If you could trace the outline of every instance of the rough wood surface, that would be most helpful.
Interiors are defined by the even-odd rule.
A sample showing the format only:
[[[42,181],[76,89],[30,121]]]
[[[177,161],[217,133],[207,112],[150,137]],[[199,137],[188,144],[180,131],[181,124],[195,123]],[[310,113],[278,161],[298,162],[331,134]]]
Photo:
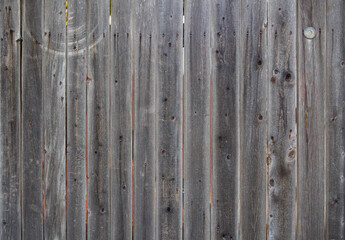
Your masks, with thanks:
[[[210,239],[210,232],[211,228],[210,219],[210,202],[211,198],[210,189],[211,159],[210,112],[211,84],[212,80],[210,62],[211,53],[210,48],[210,1],[206,0],[194,0],[185,2],[185,23],[184,44],[185,57],[184,61],[185,67],[184,98],[184,239]]]
[[[297,41],[298,49],[298,141],[298,166],[297,201],[298,205],[297,234],[297,239],[323,239],[325,232],[324,198],[325,176],[325,133],[324,111],[325,106],[324,102],[325,93],[324,95],[326,76],[326,25],[325,16],[326,2],[322,0],[304,0],[298,2],[298,37]],[[307,27],[314,27],[316,31],[316,37],[313,39],[308,39],[304,37],[303,30]]]
[[[88,45],[87,65],[87,157],[88,205],[87,235],[88,239],[100,239],[98,240],[110,239],[110,192],[109,175],[110,171],[109,158],[109,147],[108,143],[109,123],[109,1],[103,0],[101,1],[90,1],[87,6],[88,10],[87,21],[87,47]]]
[[[238,149],[239,145],[238,139],[239,127],[239,86],[238,77],[239,69],[238,65],[239,45],[239,17],[238,10],[240,1],[236,0],[228,1],[219,0],[212,3],[213,16],[212,29],[212,38],[213,40],[211,57],[212,61],[212,85],[211,89],[212,101],[211,105],[212,127],[211,131],[212,135],[212,190],[211,227],[211,239],[237,239],[238,219],[238,177],[239,155]]]
[[[0,76],[0,225],[0,239],[20,239],[21,235],[21,218],[20,199],[21,195],[20,180],[20,155],[21,151],[20,146],[20,57],[21,42],[20,39],[20,1],[14,1],[6,0],[0,2],[0,57],[1,61]]]
[[[119,240],[126,239],[132,239],[132,149],[132,127],[133,121],[132,116],[133,104],[132,95],[134,71],[132,60],[133,38],[134,32],[132,28],[132,21],[134,13],[132,10],[132,1],[126,0],[117,1],[113,0],[111,5],[112,19],[110,39],[111,39],[111,61],[110,100],[110,131],[111,175],[110,181],[111,191],[111,239],[115,239]]]
[[[345,61],[345,43],[344,39],[345,35],[344,29],[345,19],[344,11],[345,7],[344,1],[338,0],[328,2],[327,9],[328,9],[327,20],[327,55],[326,98],[326,105],[327,109],[325,118],[325,122],[327,131],[326,143],[327,150],[326,154],[327,166],[327,198],[325,199],[328,210],[327,222],[328,228],[328,234],[325,236],[329,239],[345,239],[345,227],[344,223],[345,201],[345,191],[344,187],[345,171],[344,156],[345,158],[345,144],[344,131],[345,111],[344,107],[345,95],[344,73]]]
[[[86,95],[87,75],[87,54],[89,45],[87,39],[87,19],[88,11],[92,11],[86,1],[72,0],[68,2],[67,42],[68,43],[67,50],[67,119],[67,188],[67,239],[86,239],[86,206],[87,202],[86,193],[86,181],[87,161],[86,157],[87,145],[86,130],[87,126],[86,115],[86,107],[87,99]]]
[[[155,102],[157,81],[157,9],[157,1],[153,0],[142,1],[140,0],[135,0],[132,10],[135,15],[135,24],[133,27],[133,36],[134,46],[133,50],[134,56],[134,66],[135,71],[133,88],[134,88],[133,98],[134,102],[134,137],[133,141],[134,173],[134,239],[139,239],[148,240],[155,239],[155,209],[156,205],[155,198],[155,189],[157,154],[166,155],[166,150],[160,149],[156,149],[157,136],[156,131],[156,106]]]
[[[240,231],[239,235],[240,239],[266,239],[266,176],[267,132],[267,88],[268,80],[267,69],[268,65],[267,52],[267,5],[266,1],[254,0],[242,0],[240,7],[240,60],[240,75],[239,79],[240,85],[240,177]]]
[[[43,92],[43,114],[44,144],[44,203],[45,207],[44,216],[44,239],[66,239],[66,205],[65,201],[66,195],[65,163],[66,159],[66,149],[65,151],[66,141],[65,115],[66,107],[65,97],[66,77],[66,6],[64,1],[54,1],[50,4],[43,5],[43,14],[44,12],[43,23],[42,68]]]
[[[156,230],[157,234],[156,239],[182,239],[182,120],[182,100],[183,78],[183,52],[182,43],[183,37],[182,26],[182,11],[183,6],[181,0],[162,0],[157,7],[158,15],[158,54],[157,58],[158,70],[158,74],[156,104],[157,134],[156,132],[158,154],[157,159],[157,174],[156,178],[157,184]],[[162,151],[165,151],[163,155]]]
[[[36,239],[38,240],[43,239],[43,188],[42,164],[44,158],[43,153],[43,93],[42,70],[42,43],[43,39],[42,24],[42,14],[37,14],[37,10],[43,10],[43,3],[40,0],[22,1],[22,36],[23,40],[22,47],[22,225],[22,239]]]
[[[270,0],[268,7],[268,17],[269,21],[268,30],[268,75],[266,80],[268,83],[268,117],[268,172],[268,222],[269,226],[268,231],[268,239],[296,239],[296,200],[297,132],[296,112],[297,106],[297,92],[296,39],[297,34],[296,27],[296,0],[283,1],[277,0]]]

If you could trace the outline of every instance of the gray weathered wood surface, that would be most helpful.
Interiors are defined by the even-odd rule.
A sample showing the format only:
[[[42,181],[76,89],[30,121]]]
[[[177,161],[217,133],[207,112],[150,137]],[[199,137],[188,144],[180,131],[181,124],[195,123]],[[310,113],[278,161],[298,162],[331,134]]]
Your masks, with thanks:
[[[345,239],[345,233],[344,217],[345,207],[344,203],[345,195],[344,183],[345,175],[344,163],[345,151],[344,126],[345,116],[344,106],[345,96],[344,72],[345,62],[345,47],[344,34],[345,14],[344,16],[345,5],[344,1],[338,0],[330,2],[327,6],[329,14],[327,16],[327,38],[327,56],[326,97],[326,108],[325,123],[327,132],[326,139],[326,145],[327,177],[326,179],[327,183],[326,207],[328,208],[328,213],[327,220],[328,232],[325,237],[332,239]]]
[[[0,7],[0,239],[7,239],[252,239],[343,239],[345,234],[344,145],[344,36],[345,5],[342,0],[228,0],[192,0],[184,2],[176,0],[108,0],[92,1],[81,0],[61,1],[17,1],[2,0]],[[302,31],[308,27],[316,28],[316,37],[308,40]]]
[[[297,78],[296,39],[297,34],[296,27],[297,16],[295,11],[297,2],[294,0],[285,1],[271,0],[268,6],[268,17],[269,21],[268,26],[268,74],[266,80],[268,83],[268,137],[267,155],[268,167],[268,228],[267,239],[296,239],[296,193],[297,141]]]
[[[156,239],[178,239],[182,240],[182,121],[182,100],[183,78],[183,50],[182,46],[183,36],[183,26],[182,17],[183,6],[181,0],[163,0],[157,5],[158,17],[158,28],[157,39],[158,43],[157,56],[158,78],[157,79],[155,103],[156,101],[156,119],[157,123],[156,127],[157,161],[156,183],[157,187],[156,199]]]
[[[67,176],[67,194],[66,198],[67,226],[67,239],[78,239],[82,240],[86,239],[86,201],[87,189],[86,182],[87,160],[87,125],[86,114],[87,92],[86,94],[87,83],[88,41],[87,16],[91,10],[90,4],[85,1],[73,0],[68,1],[67,43],[67,84],[66,88],[67,94],[67,114],[66,119],[67,123],[67,143],[66,148],[67,156],[66,160]]]
[[[156,201],[155,193],[156,183],[156,176],[158,180],[160,178],[156,175],[157,155],[167,155],[166,150],[162,149],[156,149],[157,136],[156,127],[157,123],[156,114],[157,74],[157,37],[157,1],[151,0],[144,1],[138,0],[134,0],[132,9],[135,19],[132,27],[133,35],[133,66],[134,70],[133,93],[133,112],[134,124],[133,128],[134,134],[133,144],[134,192],[134,217],[133,221],[134,235],[134,239],[155,239],[155,229],[156,219],[155,215]]]
[[[1,1],[0,6],[0,56],[1,60],[0,77],[0,222],[0,239],[20,239],[21,233],[21,216],[20,199],[21,195],[20,178],[20,152],[20,97],[20,66],[20,51],[21,47],[20,32],[20,1]]]
[[[113,0],[111,4],[112,19],[110,39],[111,59],[110,69],[111,73],[110,86],[110,139],[111,169],[110,178],[111,200],[111,239],[132,239],[132,193],[133,189],[132,182],[132,143],[133,125],[134,121],[133,116],[133,93],[134,71],[132,60],[133,56],[132,52],[134,32],[132,29],[134,12],[132,10],[132,1],[124,0],[119,1]]]
[[[212,178],[211,182],[212,188],[211,227],[211,239],[237,239],[238,219],[238,191],[239,143],[238,141],[239,127],[239,43],[240,35],[239,28],[239,12],[240,0],[227,1],[219,0],[217,1],[212,1],[212,6],[213,17],[211,26],[212,30],[211,35],[213,40],[211,56],[212,64],[211,111],[212,121],[211,125],[212,149]]]
[[[240,54],[239,58],[240,110],[240,170],[239,174],[240,198],[240,220],[239,239],[266,239],[266,176],[267,167],[266,163],[267,159],[267,98],[268,92],[267,87],[268,83],[267,78],[268,59],[267,36],[268,32],[267,25],[267,2],[258,0],[242,0],[240,7]]]
[[[65,94],[66,86],[66,6],[63,1],[55,1],[51,4],[47,4],[43,6],[44,20],[42,27],[43,40],[42,49],[42,70],[43,92],[43,115],[44,147],[43,151],[44,155],[43,192],[45,209],[44,214],[44,239],[66,239],[66,177],[65,173],[66,161],[66,126],[65,122],[66,114],[66,98]]]
[[[298,2],[298,24],[297,28],[298,34],[297,38],[298,52],[297,60],[298,64],[298,133],[297,146],[298,150],[297,155],[298,162],[297,171],[297,239],[323,239],[326,232],[325,225],[325,180],[325,120],[324,115],[325,109],[326,67],[326,2],[322,0],[305,0]],[[314,27],[316,31],[316,37],[313,39],[304,38],[303,31],[306,27]]]
[[[210,220],[210,209],[211,196],[210,192],[211,156],[211,138],[210,134],[211,128],[211,108],[210,104],[211,90],[211,84],[212,80],[210,59],[211,55],[210,42],[210,14],[210,1],[206,0],[193,0],[185,2],[184,56],[185,69],[184,90],[184,239],[210,239],[210,233],[211,227]]]
[[[43,174],[42,169],[43,159],[43,91],[42,68],[42,48],[43,44],[42,18],[42,14],[37,14],[37,9],[43,9],[42,1],[38,0],[22,2],[22,36],[23,40],[22,47],[22,74],[21,95],[22,121],[21,125],[22,131],[21,141],[22,159],[22,174],[21,178],[22,186],[22,239],[43,239]]]
[[[87,27],[87,74],[86,78],[87,92],[87,184],[88,190],[87,197],[88,201],[87,208],[88,215],[87,224],[87,235],[88,239],[97,239],[101,240],[110,239],[110,187],[109,176],[110,172],[109,157],[109,92],[109,15],[109,1],[103,0],[99,1],[92,1],[88,2]]]

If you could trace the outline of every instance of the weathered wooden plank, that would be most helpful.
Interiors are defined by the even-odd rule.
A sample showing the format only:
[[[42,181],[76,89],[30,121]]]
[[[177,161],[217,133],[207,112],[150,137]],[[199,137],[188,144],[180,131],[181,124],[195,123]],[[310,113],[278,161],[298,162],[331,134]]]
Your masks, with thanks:
[[[155,239],[155,190],[156,164],[157,154],[166,155],[166,150],[162,149],[156,151],[156,144],[157,140],[156,129],[156,106],[155,102],[157,79],[156,65],[157,61],[157,19],[156,0],[151,0],[143,1],[139,0],[135,0],[132,10],[135,15],[135,25],[133,26],[134,54],[134,66],[135,70],[134,81],[134,110],[134,137],[133,141],[134,171],[134,239]]]
[[[297,102],[297,93],[296,38],[297,34],[296,27],[296,0],[281,1],[277,0],[270,0],[268,7],[268,17],[269,21],[268,30],[268,73],[266,81],[268,82],[268,169],[268,216],[268,239],[296,239],[296,192],[297,128],[296,116]]]
[[[86,163],[86,129],[87,125],[86,120],[86,109],[87,61],[87,55],[89,44],[87,37],[87,13],[92,10],[88,6],[86,1],[72,0],[68,2],[67,42],[68,43],[67,50],[67,118],[67,197],[67,239],[86,239],[86,174],[87,168]]]
[[[266,239],[266,180],[267,128],[267,86],[268,82],[267,69],[268,65],[267,56],[267,5],[266,1],[250,0],[242,0],[240,8],[240,14],[241,18],[240,31],[240,75],[239,79],[240,85],[240,171],[240,231],[239,235],[240,239]]]
[[[182,46],[183,34],[182,15],[183,17],[183,3],[179,0],[162,0],[158,6],[158,53],[156,65],[158,63],[158,75],[156,103],[157,133],[157,148],[158,152],[166,151],[164,154],[158,154],[157,159],[157,208],[156,239],[182,239],[182,120],[182,101],[183,79],[183,50]]]
[[[0,2],[0,57],[1,61],[0,76],[0,222],[1,226],[0,231],[0,239],[20,239],[21,235],[20,184],[20,105],[20,50],[21,46],[20,35],[20,1],[11,1],[7,0]]]
[[[134,13],[132,11],[132,1],[126,0],[117,1],[113,0],[111,6],[112,17],[111,34],[111,55],[110,108],[110,140],[111,162],[111,178],[110,182],[111,188],[111,239],[132,239],[132,144],[133,116],[132,112],[134,103],[132,99],[134,75],[134,67],[132,62],[133,36],[132,21]]]
[[[43,1],[35,0],[30,2],[26,1],[22,2],[22,32],[23,36],[22,53],[22,215],[22,239],[43,239],[43,188],[42,184],[43,180],[42,172],[43,148],[43,93],[42,70],[42,14],[37,14],[37,10],[43,10]]]
[[[345,239],[345,227],[344,223],[345,201],[345,191],[344,187],[345,167],[344,163],[345,151],[344,125],[345,115],[344,103],[345,99],[344,69],[345,65],[345,43],[344,39],[345,35],[344,29],[345,19],[344,11],[345,7],[344,1],[338,0],[333,1],[328,1],[327,10],[327,57],[326,96],[326,115],[325,122],[327,131],[326,140],[327,179],[327,198],[325,199],[328,210],[327,220],[328,232],[325,239]]]
[[[297,235],[297,239],[323,239],[325,231],[324,214],[324,188],[325,142],[324,101],[325,103],[324,95],[326,76],[326,29],[325,23],[326,1],[320,0],[304,0],[298,2],[298,24],[297,28],[298,32],[298,102],[298,151],[297,155],[298,161],[297,170],[298,168],[297,199],[298,204]],[[303,31],[306,27],[315,27],[317,36],[313,39],[308,39],[304,36]]]
[[[110,210],[109,159],[108,134],[109,112],[109,0],[103,0],[101,1],[92,1],[88,2],[87,31],[88,52],[87,75],[87,142],[88,146],[87,150],[88,192],[88,220],[87,235],[88,239],[110,239]]]
[[[194,0],[185,2],[185,33],[184,37],[185,55],[184,110],[184,206],[184,239],[210,239],[210,202],[211,198],[210,189],[211,157],[210,114],[211,84],[212,78],[211,74],[210,61],[211,54],[210,45],[210,1],[206,0]]]
[[[66,75],[66,3],[63,1],[54,1],[43,6],[43,11],[44,15],[43,20],[42,70],[43,88],[43,109],[44,113],[43,118],[44,140],[44,199],[45,203],[44,222],[44,235],[45,239],[66,239],[66,206],[65,202],[66,194],[65,164],[66,160],[66,155],[65,145],[66,147],[65,108],[66,104],[65,99]]]
[[[240,16],[238,12],[240,1],[236,0],[226,1],[218,0],[212,2],[213,15],[212,32],[213,39],[212,52],[212,109],[211,113],[212,119],[212,190],[211,227],[211,239],[237,239],[238,230],[238,188],[239,144],[238,140],[239,128],[239,86],[238,75],[239,53],[238,49],[239,43],[239,31]]]

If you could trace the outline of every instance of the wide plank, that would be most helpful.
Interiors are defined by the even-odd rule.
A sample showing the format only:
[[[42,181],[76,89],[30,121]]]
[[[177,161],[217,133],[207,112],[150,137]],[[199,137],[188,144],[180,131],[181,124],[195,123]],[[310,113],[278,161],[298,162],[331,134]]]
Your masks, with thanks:
[[[182,46],[183,34],[182,16],[183,6],[182,1],[178,0],[162,0],[158,5],[158,50],[157,60],[158,68],[157,95],[155,99],[156,103],[157,133],[157,174],[156,179],[157,183],[156,198],[157,196],[156,216],[157,220],[156,229],[157,234],[156,239],[182,239],[182,121],[182,101],[183,79],[183,50]],[[165,150],[165,154],[159,153]]]
[[[211,5],[209,0],[193,0],[185,2],[184,55],[185,78],[184,81],[184,239],[210,239],[211,222],[210,209],[211,197],[210,190],[211,160],[211,107],[210,103],[211,99],[211,85],[212,79],[210,62],[211,56],[210,41],[210,24],[211,14],[210,9]]]
[[[111,3],[111,26],[110,43],[111,65],[110,69],[111,73],[110,86],[110,128],[109,130],[111,162],[110,184],[111,194],[111,239],[115,239],[119,240],[126,239],[132,239],[132,194],[133,190],[132,183],[132,157],[133,152],[132,143],[133,125],[134,121],[133,116],[133,98],[134,64],[132,63],[133,53],[133,39],[134,33],[132,29],[133,24],[132,1],[124,0],[113,0]]]
[[[345,152],[345,121],[345,111],[344,107],[345,97],[345,86],[344,82],[345,64],[345,43],[344,39],[345,35],[344,29],[345,19],[344,10],[345,12],[345,5],[344,1],[338,0],[328,1],[327,10],[327,21],[326,32],[327,46],[326,89],[325,87],[326,109],[325,123],[326,127],[326,146],[327,188],[326,196],[327,218],[328,233],[324,236],[328,239],[345,239],[345,226],[344,222],[345,202],[345,190],[344,186],[345,174],[344,162]]]
[[[66,98],[65,94],[66,86],[66,5],[64,1],[52,1],[51,4],[44,5],[43,30],[42,69],[43,91],[43,109],[44,113],[43,118],[44,140],[44,205],[44,239],[66,239],[66,177],[65,173],[66,161]]]
[[[325,226],[325,177],[325,121],[324,117],[325,113],[326,61],[326,1],[320,0],[304,0],[298,2],[298,23],[297,27],[298,35],[297,41],[298,49],[298,54],[297,58],[298,64],[298,132],[297,173],[297,190],[297,239],[323,239],[326,231]],[[313,27],[315,30],[315,38],[311,39],[306,38],[303,33],[306,27]]]
[[[268,234],[267,239],[296,239],[296,209],[297,145],[297,110],[297,74],[296,23],[297,19],[296,8],[297,0],[291,0],[283,1],[277,0],[271,0],[268,6],[268,17],[269,21],[268,30],[268,73],[266,81],[268,84],[268,151],[267,155],[268,167]]]
[[[156,128],[156,107],[157,69],[157,13],[156,8],[158,7],[155,0],[146,0],[148,1],[135,0],[131,10],[135,17],[135,23],[132,28],[133,34],[133,42],[134,66],[133,99],[134,103],[133,107],[134,119],[134,124],[133,128],[134,132],[133,146],[134,176],[134,227],[134,239],[150,240],[155,238],[155,224],[156,226],[155,209],[156,204],[155,197],[157,154],[166,155],[166,149],[156,150],[157,135]]]
[[[66,207],[67,217],[67,239],[78,239],[82,240],[86,239],[86,223],[87,215],[86,211],[87,197],[86,177],[87,165],[87,137],[86,130],[87,126],[86,113],[87,93],[86,95],[87,77],[87,56],[88,52],[87,25],[87,16],[89,11],[91,11],[90,7],[86,1],[72,0],[68,2],[67,41],[67,84],[66,88],[67,94],[67,117],[66,115],[67,123],[67,143],[66,147],[67,155],[66,163],[67,173],[67,203]]]
[[[15,1],[5,0],[0,2],[0,57],[1,61],[0,76],[0,170],[0,239],[20,239],[21,235],[21,215],[20,202],[21,194],[20,183],[21,177],[20,152],[21,154],[20,129],[21,118],[20,109],[20,51],[21,47],[20,16],[20,1]]]
[[[267,167],[266,163],[267,153],[267,89],[268,80],[267,71],[268,64],[267,53],[267,35],[268,31],[267,26],[267,5],[266,1],[254,0],[241,0],[240,11],[241,20],[240,27],[240,57],[239,61],[240,75],[239,79],[240,89],[240,160],[240,183],[240,220],[239,239],[266,239],[266,175]]]
[[[42,60],[43,33],[42,30],[42,14],[37,14],[37,11],[43,11],[43,3],[39,0],[22,1],[22,24],[22,36],[23,40],[22,47],[22,98],[22,156],[22,239],[36,239],[38,240],[43,239],[43,174],[42,167],[44,158],[43,149],[43,110],[44,106],[43,97]]]
[[[239,30],[240,16],[238,11],[240,3],[240,0],[234,0],[228,1],[218,0],[212,2],[213,20],[211,25],[213,42],[211,55],[212,65],[212,82],[211,93],[212,97],[211,110],[212,121],[211,125],[212,145],[212,181],[211,232],[211,239],[237,239],[238,235],[238,226],[239,216],[238,211],[239,203],[238,180],[239,154],[239,86],[239,40],[240,34]]]

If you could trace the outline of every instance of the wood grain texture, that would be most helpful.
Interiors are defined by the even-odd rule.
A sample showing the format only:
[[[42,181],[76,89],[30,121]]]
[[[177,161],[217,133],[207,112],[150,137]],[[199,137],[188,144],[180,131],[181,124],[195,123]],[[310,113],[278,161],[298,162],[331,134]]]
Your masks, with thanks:
[[[87,40],[87,16],[90,9],[86,1],[72,0],[68,2],[67,42],[68,44],[67,49],[68,53],[67,58],[67,239],[86,239],[86,181],[87,161],[86,157],[87,145],[86,130],[87,126],[86,115],[86,107],[87,99],[86,95],[87,75],[87,60],[89,44]]]
[[[21,235],[21,218],[20,199],[21,195],[20,186],[20,127],[20,52],[21,45],[20,32],[20,1],[1,1],[0,6],[0,57],[1,61],[0,76],[0,169],[0,239],[20,239]]]
[[[297,41],[298,47],[298,144],[298,177],[297,194],[298,198],[297,239],[323,239],[325,234],[324,211],[325,163],[325,133],[324,111],[326,71],[326,19],[325,15],[326,5],[326,1],[316,0],[304,0],[298,2],[298,37]],[[317,36],[313,39],[304,38],[303,31],[306,27],[315,27]]]
[[[296,239],[296,200],[297,132],[296,112],[297,106],[297,68],[296,59],[297,55],[296,50],[296,22],[297,18],[296,11],[296,0],[283,1],[274,0],[269,2],[268,9],[268,18],[270,22],[268,26],[268,76],[266,81],[268,82],[268,175],[268,204],[269,208],[268,213],[269,224],[268,233],[268,239]]]
[[[45,203],[44,222],[44,239],[66,239],[66,204],[65,200],[66,196],[66,179],[65,172],[66,152],[65,148],[66,144],[66,128],[65,124],[66,112],[65,92],[66,84],[66,6],[64,1],[54,1],[49,4],[44,4],[43,9],[44,16],[42,24],[43,30],[42,68],[43,90],[43,109],[44,113],[43,118],[44,140],[44,199]]]
[[[240,75],[239,79],[240,85],[240,171],[240,224],[239,235],[240,239],[266,239],[266,188],[267,128],[267,86],[268,82],[267,69],[268,65],[267,52],[267,4],[265,1],[251,0],[241,0],[240,11],[241,20],[240,29]]]
[[[212,190],[211,227],[211,239],[237,239],[238,219],[238,184],[239,144],[238,140],[239,128],[239,83],[238,79],[239,75],[238,57],[239,53],[238,49],[239,43],[239,16],[238,11],[240,1],[236,0],[228,1],[219,0],[212,2],[213,17],[212,28],[212,38],[213,40],[211,57],[212,61],[212,108],[211,112],[212,120]]]
[[[110,182],[111,188],[111,239],[115,239],[119,240],[126,239],[132,239],[132,152],[132,139],[133,123],[132,106],[134,103],[132,99],[134,74],[134,64],[132,63],[133,47],[133,39],[134,33],[132,21],[134,13],[132,10],[132,1],[123,0],[117,1],[113,0],[111,6],[112,17],[111,34],[111,59],[110,104],[111,108],[110,113],[110,140],[111,162],[111,178]]]
[[[344,105],[345,97],[344,71],[345,63],[345,43],[344,39],[345,35],[344,29],[345,19],[344,11],[345,7],[344,1],[337,0],[335,1],[328,1],[327,10],[327,64],[326,91],[325,95],[326,101],[326,110],[325,122],[327,131],[326,140],[327,179],[327,198],[325,199],[328,210],[327,222],[328,228],[328,234],[325,236],[329,239],[345,239],[345,227],[344,223],[345,203],[345,191],[344,187],[345,167],[344,163],[345,151],[344,125],[345,117]]]
[[[22,48],[22,184],[22,239],[43,239],[43,186],[42,165],[44,157],[43,152],[43,92],[42,69],[42,44],[43,40],[42,23],[42,14],[37,14],[37,9],[43,10],[43,1],[35,0],[30,2],[26,1],[22,2],[22,35],[23,39]]]
[[[103,0],[101,1],[88,1],[87,30],[88,53],[87,72],[87,156],[88,206],[87,204],[88,220],[87,235],[88,239],[110,239],[110,192],[109,175],[110,171],[109,158],[109,147],[108,143],[109,123],[109,1]]]
[[[185,3],[185,23],[184,44],[185,57],[184,62],[185,66],[184,99],[184,204],[184,239],[210,239],[210,232],[211,228],[210,219],[210,206],[211,196],[210,192],[211,140],[210,132],[211,120],[210,114],[211,86],[212,79],[210,61],[211,54],[210,45],[210,1],[206,0],[192,0]]]
[[[155,197],[155,188],[156,172],[157,154],[165,155],[167,150],[156,150],[157,135],[156,134],[156,104],[155,104],[157,80],[157,6],[155,0],[146,0],[148,1],[135,0],[132,10],[135,15],[135,25],[133,25],[134,57],[134,66],[135,70],[134,79],[134,93],[133,97],[134,103],[134,137],[133,141],[134,173],[134,239],[139,239],[148,240],[155,239],[155,208],[156,204]]]
[[[157,175],[156,179],[157,183],[156,232],[157,232],[156,239],[182,239],[182,120],[182,100],[183,78],[183,50],[182,46],[183,34],[182,16],[183,6],[181,0],[163,0],[158,5],[158,54],[157,59],[158,69],[157,94],[156,99],[157,137],[157,148],[158,152],[157,161]],[[165,151],[164,155],[159,152]]]

